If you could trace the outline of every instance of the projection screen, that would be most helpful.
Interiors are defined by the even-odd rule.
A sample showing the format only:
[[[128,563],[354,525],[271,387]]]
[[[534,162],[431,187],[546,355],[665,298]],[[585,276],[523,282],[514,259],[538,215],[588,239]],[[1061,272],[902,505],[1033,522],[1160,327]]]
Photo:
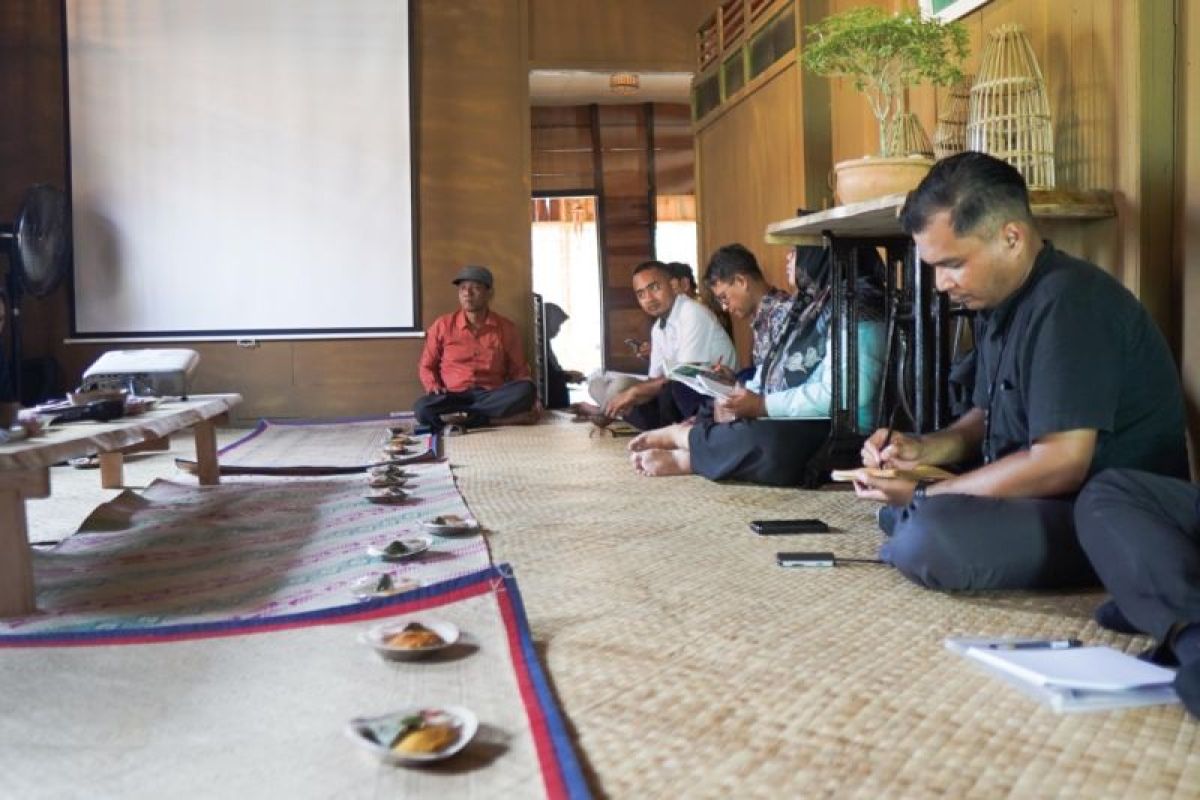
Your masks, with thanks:
[[[399,334],[416,329],[414,215],[410,106],[409,13],[407,0],[66,0],[70,176],[74,231],[73,335],[80,338]]]

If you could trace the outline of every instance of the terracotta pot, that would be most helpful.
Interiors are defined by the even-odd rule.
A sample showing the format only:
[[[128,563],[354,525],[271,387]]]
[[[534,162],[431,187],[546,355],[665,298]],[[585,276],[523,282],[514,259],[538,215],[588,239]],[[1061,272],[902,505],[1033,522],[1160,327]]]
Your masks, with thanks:
[[[854,203],[887,195],[907,192],[916,187],[935,163],[931,158],[909,156],[889,158],[869,157],[839,162],[834,167],[836,178],[836,192],[839,202],[843,204]]]

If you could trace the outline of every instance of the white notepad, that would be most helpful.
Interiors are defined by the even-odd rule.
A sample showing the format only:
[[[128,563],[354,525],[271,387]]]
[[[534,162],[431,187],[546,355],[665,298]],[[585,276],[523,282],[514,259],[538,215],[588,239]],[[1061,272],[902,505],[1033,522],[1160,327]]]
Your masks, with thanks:
[[[1063,649],[1040,649],[1008,650],[977,647],[967,648],[966,655],[1038,685],[1085,690],[1115,692],[1171,684],[1174,678],[1174,671],[1140,660],[1110,647],[1094,646]]]
[[[1180,702],[1172,686],[1175,672],[1140,660],[1109,647],[1080,647],[1060,649],[995,649],[987,647],[988,642],[1010,642],[1014,640],[975,638],[947,638],[945,647],[967,657],[994,675],[1059,713],[1104,710]]]

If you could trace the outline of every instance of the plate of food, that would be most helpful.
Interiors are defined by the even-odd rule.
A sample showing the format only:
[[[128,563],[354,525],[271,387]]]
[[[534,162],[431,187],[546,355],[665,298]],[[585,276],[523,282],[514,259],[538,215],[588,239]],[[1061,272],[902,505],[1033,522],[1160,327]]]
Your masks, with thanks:
[[[391,463],[387,463],[370,467],[368,470],[368,477],[372,478],[377,477],[383,477],[399,479],[405,479],[415,477],[415,473],[410,472],[404,469],[402,465]]]
[[[423,553],[431,547],[432,539],[428,536],[411,536],[409,537],[395,539],[383,546],[369,545],[366,550],[370,556],[381,558],[386,561],[400,561]]]
[[[408,484],[409,479],[405,477],[394,476],[386,474],[369,476],[367,484],[371,488],[403,487]]]
[[[386,763],[402,765],[418,765],[449,758],[464,749],[478,731],[478,720],[474,713],[461,706],[408,708],[373,717],[353,718],[348,725],[348,732],[355,741]]]
[[[407,436],[411,434],[414,426],[415,425],[411,423],[391,425],[387,427],[388,432],[391,437]]]
[[[452,646],[459,640],[460,632],[457,626],[451,623],[434,619],[411,619],[404,621],[394,621],[374,626],[361,634],[361,640],[372,647],[384,657],[403,660],[418,659]]]
[[[459,535],[476,533],[480,530],[478,523],[473,517],[450,514],[436,516],[420,523],[423,529],[437,535]]]
[[[367,600],[389,597],[422,587],[422,583],[414,578],[393,576],[389,572],[377,575],[368,575],[355,580],[351,585],[351,591],[354,597],[359,600]]]
[[[401,487],[393,485],[381,488],[372,489],[364,496],[368,501],[379,504],[394,504],[403,503],[408,497],[408,493],[404,491]]]
[[[409,449],[405,443],[396,443],[394,440],[383,445],[383,449],[384,453],[390,456],[403,455],[408,454]]]

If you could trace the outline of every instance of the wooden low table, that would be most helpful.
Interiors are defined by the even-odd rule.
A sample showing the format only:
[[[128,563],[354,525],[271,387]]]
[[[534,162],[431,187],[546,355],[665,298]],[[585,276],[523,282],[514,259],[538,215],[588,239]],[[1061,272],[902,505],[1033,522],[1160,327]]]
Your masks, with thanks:
[[[27,498],[44,498],[50,495],[49,466],[75,457],[99,453],[102,483],[107,489],[123,485],[123,451],[189,427],[193,427],[196,446],[199,482],[205,486],[219,483],[214,418],[224,414],[243,399],[237,394],[193,396],[187,401],[168,401],[147,413],[106,423],[81,422],[52,426],[41,435],[14,443],[0,444],[0,617],[25,615],[36,611],[35,590],[24,503]]]

